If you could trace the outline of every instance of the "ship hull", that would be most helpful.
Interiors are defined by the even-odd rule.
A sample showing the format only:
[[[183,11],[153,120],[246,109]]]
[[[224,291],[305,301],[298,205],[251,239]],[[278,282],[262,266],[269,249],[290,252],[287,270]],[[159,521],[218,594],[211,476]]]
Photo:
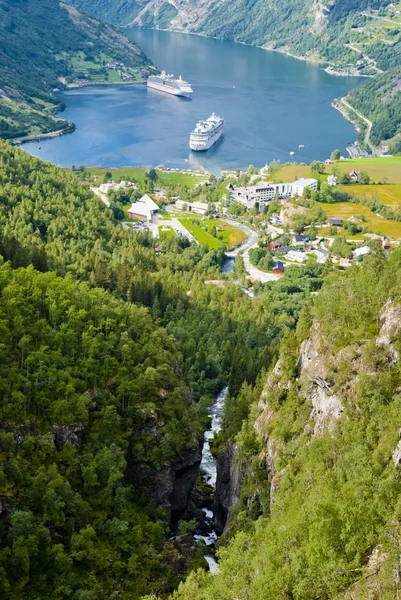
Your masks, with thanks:
[[[216,131],[208,140],[202,141],[194,141],[190,139],[189,146],[191,150],[198,152],[206,151],[209,149],[219,140],[223,133],[224,128],[222,125],[221,128]]]
[[[147,85],[149,89],[154,89],[172,95],[184,97],[189,98],[192,93],[193,92],[186,91],[166,85],[160,84],[156,82],[150,82],[148,81]]]

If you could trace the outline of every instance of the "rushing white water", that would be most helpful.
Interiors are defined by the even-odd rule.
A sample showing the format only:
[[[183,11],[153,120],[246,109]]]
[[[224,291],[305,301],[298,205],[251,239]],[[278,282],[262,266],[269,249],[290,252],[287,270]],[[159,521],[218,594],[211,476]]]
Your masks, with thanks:
[[[201,463],[200,467],[206,481],[215,489],[216,485],[217,468],[216,461],[213,456],[210,449],[210,440],[220,431],[225,398],[227,390],[227,386],[220,393],[211,409],[211,424],[210,429],[205,432]],[[207,508],[202,509],[205,515],[205,521],[208,526],[208,530],[207,534],[195,534],[194,539],[203,541],[207,547],[214,548],[217,540],[217,536],[213,522],[214,516],[213,511]],[[218,568],[218,564],[213,554],[206,554],[205,558],[209,564],[209,568],[212,573],[216,572]]]

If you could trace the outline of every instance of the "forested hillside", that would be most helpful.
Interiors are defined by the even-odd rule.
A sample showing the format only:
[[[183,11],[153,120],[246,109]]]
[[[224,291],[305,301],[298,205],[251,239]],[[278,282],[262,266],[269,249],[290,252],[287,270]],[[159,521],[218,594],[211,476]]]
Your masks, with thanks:
[[[73,82],[116,82],[123,81],[115,70],[108,69],[107,65],[117,61],[125,64],[124,76],[134,81],[150,69],[150,62],[138,47],[117,30],[54,0],[0,0],[0,137],[8,139],[35,134],[72,130],[74,126],[51,115],[63,107],[53,91]]]
[[[221,547],[219,572],[213,577],[202,572],[191,575],[173,596],[174,600],[271,600],[286,599],[309,600],[320,598],[339,600],[394,600],[399,597],[401,533],[400,529],[401,459],[400,427],[401,421],[400,359],[401,341],[401,253],[398,248],[387,259],[379,243],[368,260],[343,272],[332,273],[312,303],[304,308],[296,330],[282,341],[279,360],[256,397],[248,420],[239,435],[231,439],[231,480],[224,485],[235,486],[237,500],[230,508],[225,541],[231,543]]]
[[[5,599],[48,598],[86,600],[114,597],[136,599],[149,592],[164,597],[177,586],[186,571],[204,564],[201,550],[184,550],[169,539],[180,520],[193,519],[190,498],[200,463],[200,443],[212,397],[228,383],[230,399],[228,413],[232,432],[238,431],[249,408],[248,390],[275,358],[282,335],[294,329],[303,304],[321,285],[323,268],[317,265],[305,269],[291,268],[278,285],[262,287],[253,302],[237,285],[227,283],[225,288],[204,284],[204,280],[220,278],[224,253],[172,238],[162,241],[162,255],[155,252],[156,241],[150,236],[123,231],[110,209],[78,182],[75,174],[40,161],[0,141],[0,319],[2,333],[0,387],[0,596]]]

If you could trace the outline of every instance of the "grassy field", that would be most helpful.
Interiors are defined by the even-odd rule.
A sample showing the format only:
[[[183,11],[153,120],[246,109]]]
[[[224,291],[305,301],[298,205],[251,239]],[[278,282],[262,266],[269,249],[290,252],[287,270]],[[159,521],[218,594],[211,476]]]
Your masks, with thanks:
[[[179,220],[182,225],[189,231],[200,244],[206,244],[209,249],[216,249],[222,246],[222,242],[215,238],[206,231],[200,226],[195,224],[193,219],[189,218],[180,218]]]
[[[318,203],[327,215],[329,218],[334,217],[340,217],[347,220],[352,216],[357,218],[361,215],[364,215],[366,221],[359,225],[366,226],[374,233],[383,235],[387,235],[393,238],[397,239],[401,237],[401,222],[387,220],[380,217],[373,213],[365,206],[349,202],[332,204]],[[324,227],[325,235],[328,235],[328,229]],[[350,237],[348,233],[344,231],[345,237]],[[362,239],[361,235],[355,237],[355,239]]]
[[[199,183],[208,179],[207,175],[198,175],[187,173],[172,172],[164,173],[157,171],[158,175],[160,179],[163,183],[163,185],[169,185],[173,186],[178,185],[183,185],[189,188],[194,188],[198,182]]]
[[[401,156],[397,157],[363,159],[353,159],[342,161],[338,161],[335,166],[342,172],[349,172],[355,169],[359,171],[366,171],[369,175],[372,181],[386,183],[401,184]],[[326,170],[331,172],[335,165],[328,165]]]
[[[170,226],[159,226],[158,228],[160,239],[172,237],[177,237],[177,234],[175,230]]]
[[[312,177],[310,167],[309,165],[292,164],[281,167],[269,180],[273,182],[292,182],[299,178],[304,177]]]
[[[135,180],[141,182],[145,180],[147,171],[150,167],[121,167],[115,168],[89,167],[87,169],[91,174],[103,181],[106,172],[112,173],[112,179],[117,182],[124,180]],[[194,174],[188,173],[170,172],[166,173],[156,170],[158,177],[156,184],[156,187],[183,185],[189,188],[194,188],[196,184],[207,179],[207,176],[197,176]]]
[[[392,157],[359,159],[350,159],[339,161],[334,165],[326,165],[326,174],[331,174],[336,167],[341,173],[348,173],[353,170],[366,171],[369,175],[372,181],[394,184],[401,184],[401,155]],[[317,177],[311,171],[309,165],[290,164],[282,167],[269,179],[274,182],[291,182],[300,177]]]
[[[344,186],[341,188],[356,196],[361,196],[363,193],[366,197],[370,197],[377,195],[382,203],[389,206],[401,206],[401,184],[387,184],[383,185],[366,185]]]
[[[180,221],[195,238],[198,242],[202,244],[206,243],[210,249],[213,248],[217,248],[223,245],[229,250],[233,249],[242,243],[247,237],[244,231],[238,228],[216,219],[204,219],[183,217],[179,219]],[[214,237],[202,228],[204,227],[208,228],[213,226],[222,230],[217,231],[217,238]],[[197,225],[194,221],[199,221],[202,225]]]

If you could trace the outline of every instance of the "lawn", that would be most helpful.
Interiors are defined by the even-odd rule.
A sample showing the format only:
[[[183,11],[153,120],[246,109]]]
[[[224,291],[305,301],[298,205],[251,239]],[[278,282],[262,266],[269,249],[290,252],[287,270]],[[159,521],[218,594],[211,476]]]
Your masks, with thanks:
[[[273,176],[269,178],[269,181],[274,182],[292,182],[299,178],[304,177],[315,177],[311,173],[309,165],[290,164],[282,167],[276,172],[275,172]]]
[[[362,226],[366,226],[374,233],[383,235],[387,235],[393,238],[397,239],[401,237],[401,222],[384,219],[371,212],[368,208],[362,205],[349,202],[341,203],[328,204],[324,203],[318,203],[320,207],[324,210],[328,217],[340,217],[347,220],[352,216],[357,218],[361,215],[365,215],[366,221],[359,224]],[[350,237],[345,231],[344,235]],[[326,229],[326,235],[328,235],[328,230]],[[358,239],[359,235],[354,238]]]
[[[197,175],[189,173],[169,172],[163,172],[157,171],[160,180],[163,184],[167,186],[173,186],[180,185],[185,186],[189,188],[194,188],[198,182],[199,183],[208,179],[208,175]]]
[[[91,175],[99,178],[102,182],[106,172],[111,172],[113,180],[118,182],[122,180],[134,180],[142,182],[146,179],[146,173],[150,167],[130,167],[125,167],[110,168],[96,167],[88,167],[87,169],[91,174]],[[167,172],[167,173],[156,170],[159,179],[155,182],[156,187],[183,185],[189,188],[194,188],[196,184],[207,179],[207,176],[197,176],[194,174],[189,173]]]
[[[216,249],[222,246],[222,242],[215,238],[198,225],[195,224],[193,219],[187,218],[180,218],[179,220],[182,225],[189,231],[200,244],[206,244],[209,250],[212,249]]]
[[[207,243],[209,249],[218,248],[225,245],[228,250],[230,250],[236,247],[246,240],[246,234],[240,229],[220,220],[193,218],[184,218],[186,217],[178,219],[194,237],[201,244]],[[203,229],[202,225],[198,225],[193,221],[198,221],[206,226],[206,227],[213,226],[221,228],[221,231],[217,231],[217,235],[223,239],[216,238]]]
[[[366,185],[344,186],[341,188],[358,197],[363,194],[369,198],[375,195],[377,195],[382,203],[389,206],[397,206],[401,205],[401,184],[386,184],[382,185]]]
[[[223,242],[227,247],[228,250],[231,250],[237,247],[247,239],[247,235],[244,231],[225,222],[220,220],[208,220],[208,224],[212,224],[217,228],[218,226],[222,230],[217,232],[217,235],[223,237]]]
[[[177,237],[177,234],[175,230],[170,226],[159,226],[158,228],[160,239],[172,237]]]

